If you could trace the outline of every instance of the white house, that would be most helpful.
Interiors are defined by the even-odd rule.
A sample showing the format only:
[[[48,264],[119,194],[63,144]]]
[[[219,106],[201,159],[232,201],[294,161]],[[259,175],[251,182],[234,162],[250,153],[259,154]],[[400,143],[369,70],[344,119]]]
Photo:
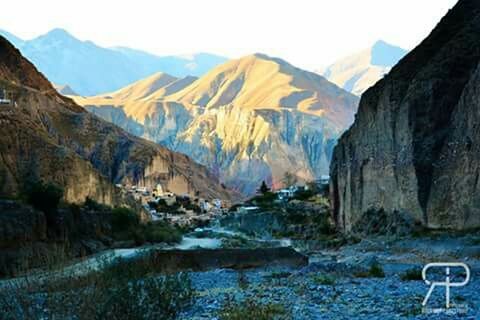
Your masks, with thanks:
[[[219,199],[214,199],[212,202],[215,207],[217,208],[221,208],[222,206],[222,201]]]
[[[206,211],[208,212],[212,207],[212,206],[208,201],[208,200],[201,199],[199,203],[199,205],[202,211]]]
[[[4,88],[3,90],[0,90],[0,105],[11,105],[12,103],[11,99],[8,98],[7,92]]]
[[[290,198],[294,196],[295,191],[294,191],[290,188],[286,189],[282,189],[277,191],[276,192],[278,199],[283,200],[289,199]]]

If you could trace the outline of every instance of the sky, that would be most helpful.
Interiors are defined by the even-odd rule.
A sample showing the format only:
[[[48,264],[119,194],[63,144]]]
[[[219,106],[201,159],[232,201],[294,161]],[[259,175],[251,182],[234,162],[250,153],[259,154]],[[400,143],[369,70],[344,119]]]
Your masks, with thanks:
[[[185,54],[197,52],[208,52],[234,58],[257,52],[280,57],[300,67],[314,69],[327,65],[340,58],[370,46],[379,39],[410,50],[423,40],[457,0],[261,0],[115,0],[3,0],[0,11],[0,28],[10,32],[24,39],[30,39],[56,28],[63,28],[81,40],[90,40],[101,46],[125,46],[150,52],[158,55]]]

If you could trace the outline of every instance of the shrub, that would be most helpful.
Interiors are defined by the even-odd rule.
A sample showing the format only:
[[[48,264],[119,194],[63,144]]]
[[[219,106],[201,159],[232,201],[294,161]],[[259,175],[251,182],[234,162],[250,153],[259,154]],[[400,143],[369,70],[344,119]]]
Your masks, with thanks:
[[[51,183],[44,184],[44,183],[39,181],[31,185],[26,191],[26,196],[27,202],[37,209],[47,214],[50,213],[55,212],[58,208],[59,203],[63,196],[63,190],[59,187]]]
[[[318,274],[320,275],[315,275],[312,280],[317,284],[322,285],[330,285],[330,286],[335,284],[335,278],[332,277],[328,275],[322,274]]]
[[[103,263],[101,271],[84,276],[78,276],[72,270],[62,273],[62,277],[53,279],[45,284],[37,283],[33,278],[24,283],[16,282],[8,282],[0,293],[0,303],[2,307],[2,319],[77,319],[81,320],[100,319],[131,320],[150,319],[170,320],[176,318],[180,312],[190,305],[195,297],[188,275],[183,273],[165,276],[155,276],[151,274],[147,265],[138,265],[126,264],[120,258],[115,265],[108,267]]]
[[[122,232],[126,231],[131,230],[139,225],[139,218],[137,214],[132,210],[127,208],[122,207],[120,208],[116,208],[112,210],[112,228],[114,232]]]
[[[385,274],[383,269],[381,265],[377,263],[373,263],[368,270],[369,271],[364,271],[355,273],[354,276],[358,278],[384,278]]]
[[[291,276],[291,273],[289,272],[285,272],[279,271],[281,272],[273,272],[269,275],[265,276],[265,278],[272,281],[275,280],[285,279]]]
[[[412,281],[419,280],[423,280],[421,270],[417,269],[410,269],[406,271],[400,276],[401,280],[406,281]]]
[[[85,207],[92,210],[98,211],[111,209],[110,207],[100,203],[89,197],[86,197],[84,204],[84,208]]]
[[[315,194],[315,192],[309,189],[307,190],[299,190],[295,192],[293,199],[304,201],[314,196]]]
[[[273,206],[274,202],[277,198],[276,194],[272,192],[268,191],[260,195],[254,197],[248,201],[254,204],[263,208],[269,208]]]
[[[182,235],[180,231],[176,228],[166,223],[160,222],[156,222],[154,223],[150,223],[145,226],[144,230],[145,236],[147,241],[152,242],[158,242],[177,243],[181,241]]]
[[[251,298],[241,303],[235,302],[230,298],[228,298],[220,311],[219,318],[222,320],[244,320],[248,319],[263,320],[286,319],[291,319],[291,314],[282,305],[274,303],[264,304],[257,303],[254,299]]]
[[[381,265],[377,263],[375,263],[370,266],[369,273],[371,277],[380,278],[386,277],[383,269]]]

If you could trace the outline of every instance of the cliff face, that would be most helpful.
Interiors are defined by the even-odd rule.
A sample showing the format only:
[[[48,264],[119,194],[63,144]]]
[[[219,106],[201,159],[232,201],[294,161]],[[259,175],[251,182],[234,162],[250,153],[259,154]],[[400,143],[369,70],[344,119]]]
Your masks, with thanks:
[[[139,184],[152,187],[159,182],[174,192],[183,193],[193,193],[197,191],[206,198],[229,198],[230,194],[222,187],[216,178],[204,167],[195,163],[186,156],[172,152],[153,143],[137,138],[89,113],[69,99],[59,95],[48,81],[14,48],[4,38],[0,37],[0,88],[5,88],[13,97],[15,105],[0,105],[0,194],[9,195],[17,193],[28,183],[38,178],[55,182],[64,188],[66,200],[80,203],[88,196],[108,204],[116,203],[118,196],[111,183],[124,183]]]
[[[111,94],[89,98],[75,97],[76,101],[93,113],[137,135],[188,155],[215,172],[226,185],[246,194],[253,194],[263,179],[277,187],[281,186],[285,172],[296,174],[300,180],[311,180],[327,173],[334,143],[341,133],[352,123],[358,100],[355,96],[337,87],[319,75],[298,69],[282,60],[258,54],[225,63],[198,79],[170,79],[171,83],[159,82],[166,77],[160,73]]]
[[[334,151],[331,169],[331,190],[334,218],[338,227],[348,232],[361,223],[363,214],[370,210],[383,210],[392,215],[407,214],[424,225],[433,228],[447,228],[462,229],[480,226],[480,90],[480,2],[475,0],[460,0],[421,44],[397,64],[388,75],[362,96],[356,119],[353,125],[341,138]]]

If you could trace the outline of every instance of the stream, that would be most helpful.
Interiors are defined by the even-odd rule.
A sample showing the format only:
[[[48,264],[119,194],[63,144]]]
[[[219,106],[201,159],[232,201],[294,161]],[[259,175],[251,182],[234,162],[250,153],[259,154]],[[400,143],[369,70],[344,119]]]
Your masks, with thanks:
[[[248,236],[243,233],[222,227],[215,221],[210,227],[198,228],[191,232],[184,235],[180,243],[172,245],[164,244],[155,244],[141,247],[112,249],[73,262],[68,266],[56,271],[38,271],[32,274],[11,279],[1,280],[0,287],[10,283],[16,282],[20,283],[22,280],[29,281],[33,275],[34,279],[40,281],[62,276],[66,274],[80,276],[96,271],[110,264],[118,258],[127,259],[135,258],[148,253],[153,250],[182,250],[215,249],[226,248],[226,242],[233,240],[238,241],[242,244],[241,248],[251,247],[256,248],[267,248],[290,247],[292,244],[290,239],[277,239],[255,238]],[[229,243],[228,248],[238,248],[234,243]]]

